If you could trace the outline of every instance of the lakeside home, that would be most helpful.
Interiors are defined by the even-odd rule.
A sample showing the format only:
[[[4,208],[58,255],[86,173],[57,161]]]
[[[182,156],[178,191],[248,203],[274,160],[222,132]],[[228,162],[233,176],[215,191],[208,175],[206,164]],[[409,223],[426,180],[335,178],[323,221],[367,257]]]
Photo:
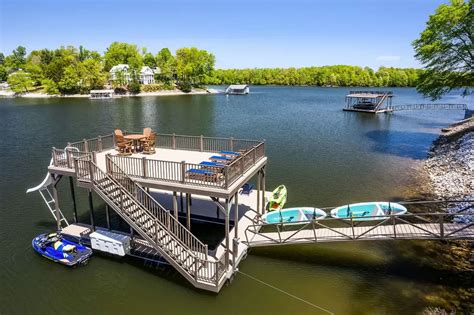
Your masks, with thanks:
[[[123,77],[124,81],[131,82],[132,78],[130,72],[130,68],[128,64],[118,64],[120,65],[113,66],[109,72],[110,74],[110,81],[118,80],[120,75],[124,76]],[[155,73],[160,73],[159,68],[153,69],[147,66],[143,66],[140,71],[139,78],[139,83],[146,85],[155,83],[154,77]]]

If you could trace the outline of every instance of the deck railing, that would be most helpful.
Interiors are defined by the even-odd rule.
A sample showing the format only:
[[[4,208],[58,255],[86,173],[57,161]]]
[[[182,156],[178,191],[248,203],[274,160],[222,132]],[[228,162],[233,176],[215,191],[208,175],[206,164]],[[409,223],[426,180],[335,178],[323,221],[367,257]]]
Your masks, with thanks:
[[[202,165],[190,163],[159,160],[114,155],[107,155],[108,158],[127,174],[133,177],[162,181],[189,184],[199,186],[213,187],[226,189],[265,156],[264,143],[260,143],[238,157],[231,163],[221,168],[213,168],[214,175],[202,177],[188,175],[188,171],[192,169],[203,169]],[[114,170],[109,170],[113,175]]]
[[[111,160],[130,176],[147,179],[188,184],[199,186],[222,188],[226,189],[265,156],[265,146],[263,141],[228,138],[216,138],[200,136],[189,136],[170,134],[158,134],[156,140],[156,147],[180,150],[212,152],[233,151],[242,153],[230,163],[222,168],[211,168],[216,174],[207,176],[192,175],[188,171],[192,169],[203,169],[203,165],[183,162],[177,162],[153,159],[121,156],[110,156]],[[114,148],[114,136],[111,134],[67,144],[67,149],[60,149],[52,148],[53,166],[63,168],[74,169],[74,159],[90,155],[95,160],[95,153],[100,152]]]

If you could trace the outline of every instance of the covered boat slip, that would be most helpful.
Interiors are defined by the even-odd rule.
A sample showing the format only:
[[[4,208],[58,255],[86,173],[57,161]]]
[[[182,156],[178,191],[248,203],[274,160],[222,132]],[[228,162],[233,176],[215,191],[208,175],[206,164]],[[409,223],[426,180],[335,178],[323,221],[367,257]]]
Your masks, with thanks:
[[[393,93],[390,91],[350,91],[348,95],[346,95],[346,106],[342,109],[345,111],[351,111],[371,113],[375,113],[390,112],[392,111],[391,107],[392,103]]]

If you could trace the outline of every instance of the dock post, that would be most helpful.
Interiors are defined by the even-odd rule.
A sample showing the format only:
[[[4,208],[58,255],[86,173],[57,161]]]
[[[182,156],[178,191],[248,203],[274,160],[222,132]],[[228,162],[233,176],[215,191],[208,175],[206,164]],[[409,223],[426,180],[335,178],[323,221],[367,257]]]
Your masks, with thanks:
[[[260,193],[261,175],[261,171],[260,169],[257,173],[257,210],[257,214],[260,215]]]
[[[93,203],[92,195],[92,191],[90,188],[88,191],[88,200],[90,212],[90,216],[92,228],[93,231],[95,231],[95,225]]]
[[[229,220],[230,204],[229,199],[226,199],[226,204],[225,223],[225,245],[226,249],[225,254],[225,261],[226,273],[229,266],[230,258],[229,253],[230,255],[229,248],[230,244],[229,239]]]
[[[187,216],[187,226],[188,230],[191,230],[191,195],[192,194],[188,193],[186,195],[186,200],[187,206],[186,204]]]
[[[443,240],[444,238],[444,216],[442,213],[440,216],[440,236]]]
[[[172,149],[176,149],[176,135],[177,134],[173,133],[172,138]]]
[[[262,215],[265,214],[265,169],[263,166],[262,171],[262,185],[261,183],[262,188],[262,192],[261,207],[262,212],[261,210]]]
[[[61,230],[61,217],[60,213],[58,195],[56,185],[57,184],[53,184],[52,186],[54,202],[55,206],[56,222],[58,231]]]
[[[107,229],[110,231],[111,230],[110,221],[109,207],[107,203],[105,206],[106,216]]]
[[[203,152],[204,150],[204,142],[203,135],[201,135],[200,138],[200,152]]]
[[[178,219],[178,209],[177,192],[175,191],[173,191],[173,212],[176,219]]]
[[[72,176],[69,176],[70,189],[71,191],[72,200],[74,215],[74,222],[76,223],[78,222],[77,213],[77,207],[75,193],[74,186],[74,182]]]
[[[236,259],[237,261],[238,249],[238,242],[239,244],[238,238],[234,238],[233,241],[233,272],[235,272],[237,268]]]

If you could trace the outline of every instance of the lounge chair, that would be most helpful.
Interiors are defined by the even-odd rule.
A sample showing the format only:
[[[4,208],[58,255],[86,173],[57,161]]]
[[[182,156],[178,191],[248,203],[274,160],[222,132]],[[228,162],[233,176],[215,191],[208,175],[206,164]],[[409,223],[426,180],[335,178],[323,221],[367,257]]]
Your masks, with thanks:
[[[217,156],[211,156],[209,159],[214,162],[225,164],[228,164],[234,159],[223,156],[219,156],[215,155]]]
[[[116,145],[116,149],[119,153],[119,155],[131,155],[132,153],[132,141],[130,140],[126,140],[123,135],[122,131],[120,129],[116,129],[114,132]]]
[[[240,156],[241,154],[240,152],[228,151],[220,151],[219,153],[224,156],[226,157],[235,158],[236,156]]]
[[[222,173],[224,169],[225,165],[226,164],[219,163],[217,162],[203,161],[198,164],[204,169],[209,170],[218,173]]]
[[[155,149],[156,135],[153,131],[152,133],[150,128],[150,132],[151,132],[146,139],[141,140],[142,152],[144,154],[153,154],[157,151]]]
[[[190,179],[194,179],[211,182],[216,182],[222,179],[222,174],[217,173],[210,170],[193,168],[186,171],[186,178]]]

